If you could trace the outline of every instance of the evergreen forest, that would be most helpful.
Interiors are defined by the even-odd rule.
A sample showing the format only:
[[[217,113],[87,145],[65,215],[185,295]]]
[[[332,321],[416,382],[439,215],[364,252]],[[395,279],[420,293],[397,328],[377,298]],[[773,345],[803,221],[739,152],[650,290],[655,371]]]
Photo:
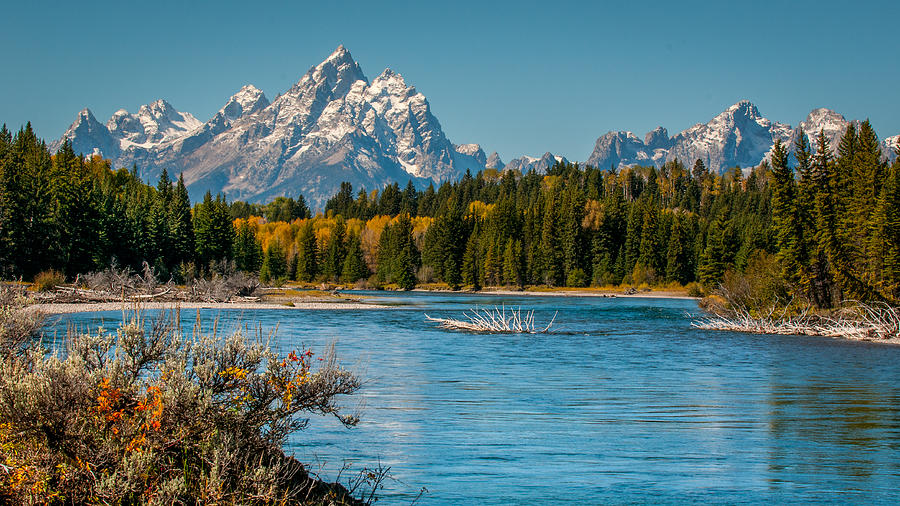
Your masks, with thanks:
[[[322,211],[313,216],[302,196],[280,197],[262,206],[208,194],[192,207],[183,178],[163,172],[154,185],[140,180],[136,168],[114,168],[100,157],[81,157],[66,141],[54,155],[28,124],[13,135],[5,126],[0,133],[0,277],[30,279],[46,269],[57,269],[69,277],[114,265],[139,269],[145,262],[158,273],[179,282],[211,274],[225,266],[259,275],[264,282],[344,283],[370,287],[395,286],[406,290],[419,286],[477,290],[485,287],[692,286],[701,291],[739,280],[769,297],[802,298],[818,308],[831,308],[848,299],[897,302],[900,295],[900,157],[890,165],[869,122],[850,125],[834,150],[823,132],[799,135],[795,145],[775,144],[770,159],[756,167],[713,173],[702,162],[667,161],[662,167],[599,168],[559,163],[543,173],[487,170],[422,190],[394,183],[372,192],[344,182]]]

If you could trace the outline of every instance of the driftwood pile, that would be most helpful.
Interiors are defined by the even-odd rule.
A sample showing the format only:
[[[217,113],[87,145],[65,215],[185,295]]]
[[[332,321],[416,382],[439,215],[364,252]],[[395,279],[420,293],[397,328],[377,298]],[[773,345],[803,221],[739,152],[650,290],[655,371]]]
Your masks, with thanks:
[[[547,326],[541,329],[535,326],[534,314],[533,310],[523,314],[521,308],[508,310],[504,307],[490,309],[480,309],[476,306],[471,313],[464,313],[465,320],[434,318],[425,313],[425,320],[438,323],[440,327],[453,330],[459,330],[477,332],[504,333],[545,333],[549,331],[554,322],[558,312],[554,314],[553,318]]]
[[[702,329],[735,331],[756,333],[786,335],[806,335],[836,337],[864,340],[900,339],[900,309],[884,303],[869,304],[856,301],[848,301],[843,308],[829,316],[810,313],[809,307],[796,314],[788,315],[785,307],[777,315],[774,304],[766,314],[752,313],[742,306],[731,306],[727,312],[698,318],[691,323],[693,327]]]
[[[191,280],[182,286],[177,286],[172,279],[162,283],[157,273],[145,261],[141,275],[127,267],[120,269],[113,266],[104,270],[77,277],[73,286],[57,286],[51,291],[38,293],[33,296],[35,302],[44,303],[110,302],[146,302],[150,301],[171,302],[181,301],[198,302],[258,301],[259,297],[253,296],[260,284],[257,278],[240,271],[217,273],[208,278],[198,278]]]

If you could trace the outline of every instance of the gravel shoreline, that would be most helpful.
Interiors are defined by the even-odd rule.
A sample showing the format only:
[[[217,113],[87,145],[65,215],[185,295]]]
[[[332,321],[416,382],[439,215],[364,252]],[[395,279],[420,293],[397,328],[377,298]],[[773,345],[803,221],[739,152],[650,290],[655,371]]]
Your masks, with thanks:
[[[168,309],[226,309],[253,310],[257,309],[276,310],[368,310],[389,308],[389,306],[352,302],[295,302],[291,305],[267,303],[239,302],[231,303],[162,302],[144,302],[139,305],[143,310]],[[27,310],[48,314],[66,314],[84,312],[119,311],[124,310],[129,311],[134,308],[134,303],[108,302],[98,303],[51,303],[30,305]]]

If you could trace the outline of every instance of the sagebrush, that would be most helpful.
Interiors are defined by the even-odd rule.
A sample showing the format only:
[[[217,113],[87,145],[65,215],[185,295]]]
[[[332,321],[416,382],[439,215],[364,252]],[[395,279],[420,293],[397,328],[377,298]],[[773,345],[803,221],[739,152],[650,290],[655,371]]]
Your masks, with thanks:
[[[189,333],[182,332],[177,311],[167,312],[151,321],[138,310],[113,333],[67,333],[64,344],[50,350],[33,338],[40,327],[37,319],[24,310],[20,298],[5,295],[0,313],[0,491],[0,503],[119,504],[184,504],[357,503],[343,487],[314,480],[301,464],[280,450],[288,434],[304,427],[309,413],[335,415],[344,425],[355,425],[357,417],[345,414],[336,399],[357,392],[361,380],[338,364],[331,346],[319,357],[307,350],[276,356],[262,331],[237,330],[224,337],[202,332],[199,324]]]

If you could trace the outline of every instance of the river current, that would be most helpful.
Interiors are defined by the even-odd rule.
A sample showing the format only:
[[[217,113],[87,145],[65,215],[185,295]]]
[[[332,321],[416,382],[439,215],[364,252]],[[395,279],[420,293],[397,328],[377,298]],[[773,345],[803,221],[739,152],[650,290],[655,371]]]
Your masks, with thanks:
[[[379,504],[409,504],[424,489],[421,504],[494,504],[662,502],[900,502],[900,347],[817,337],[759,335],[696,330],[690,326],[691,314],[700,313],[694,300],[370,292],[371,301],[392,304],[391,309],[326,311],[287,310],[201,311],[207,323],[219,316],[221,329],[258,322],[270,330],[277,325],[277,345],[282,352],[310,348],[317,353],[334,340],[339,359],[366,379],[362,391],[344,403],[361,411],[361,424],[348,430],[332,419],[313,417],[308,428],[290,437],[286,450],[330,480],[346,462],[344,477],[365,466],[388,466],[393,479],[385,480]],[[474,306],[534,309],[537,325],[545,324],[558,312],[551,332],[544,334],[478,334],[440,329],[423,316],[458,317]],[[116,326],[121,312],[67,314],[55,324],[62,329],[70,322],[83,329]],[[197,313],[185,309],[182,315],[190,327]]]

